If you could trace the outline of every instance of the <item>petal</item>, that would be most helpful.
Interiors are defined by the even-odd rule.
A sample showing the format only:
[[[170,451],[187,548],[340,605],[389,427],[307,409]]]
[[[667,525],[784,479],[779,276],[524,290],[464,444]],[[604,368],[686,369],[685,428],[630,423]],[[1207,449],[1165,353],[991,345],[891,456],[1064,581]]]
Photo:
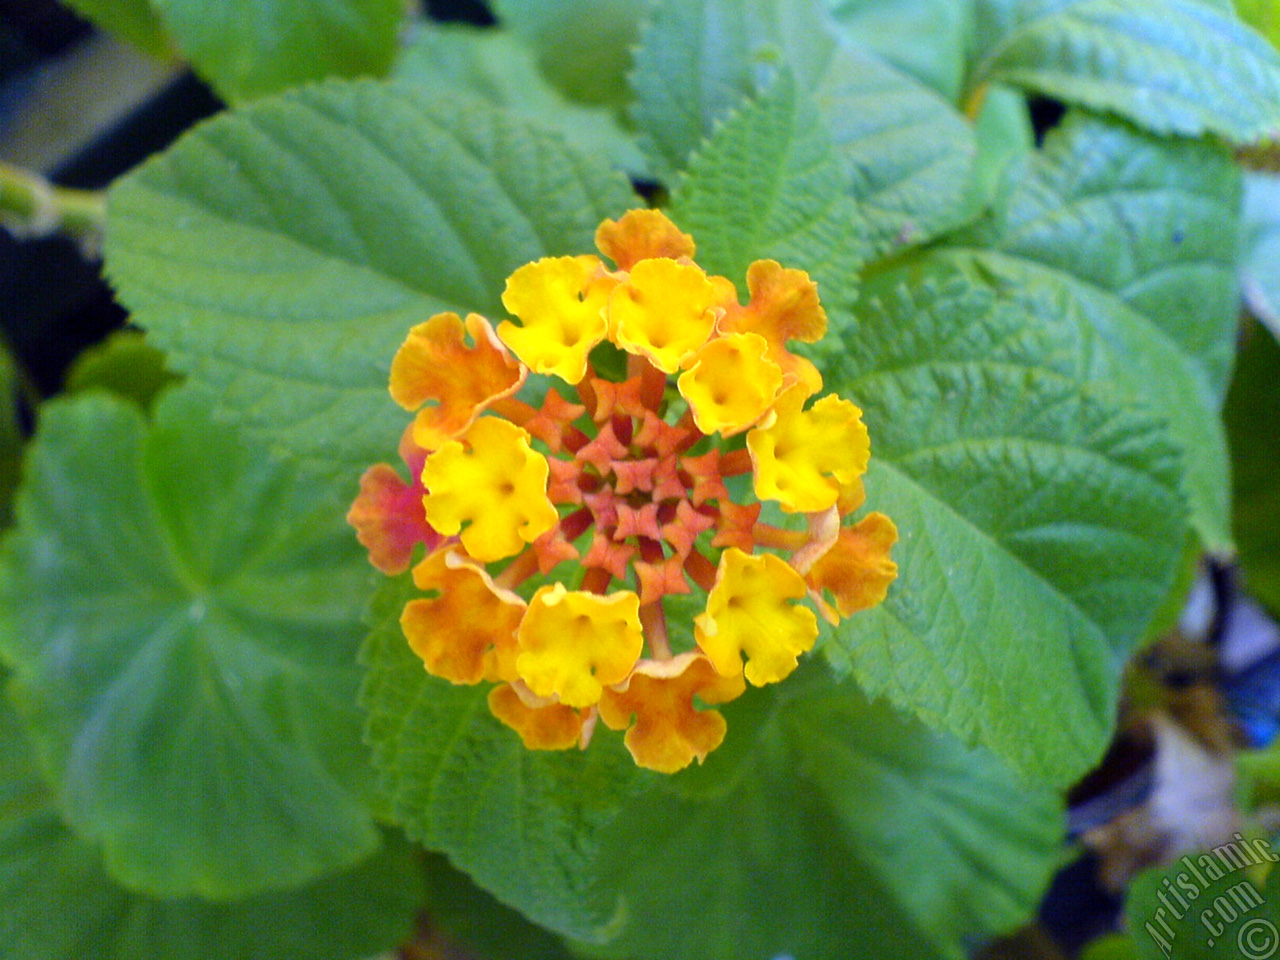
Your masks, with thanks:
[[[705,656],[690,652],[666,661],[641,661],[625,685],[605,690],[600,701],[600,719],[612,729],[627,729],[625,743],[638,766],[666,773],[673,773],[687,766],[695,758],[700,762],[723,741],[727,724],[717,710],[697,710],[692,699],[696,696],[708,704],[722,703],[740,696],[746,687],[742,677],[721,677]]]
[[[636,264],[625,281],[617,286],[610,297],[608,306],[611,335],[618,346],[631,353],[644,356],[665,373],[673,373],[706,342],[714,327],[718,310],[712,310],[716,299],[716,288],[697,265],[679,263],[671,259],[647,259]]]
[[[819,300],[816,284],[804,270],[784,268],[773,259],[753,262],[748,270],[747,281],[750,297],[747,307],[729,311],[722,328],[727,332],[746,331],[758,333],[777,346],[784,346],[791,339],[812,343],[818,341],[826,334],[827,316]]]
[[[792,339],[813,343],[822,338],[827,330],[827,316],[819,301],[817,286],[805,271],[784,268],[774,260],[761,260],[751,264],[747,276],[750,299],[746,308],[732,304],[719,326],[722,332],[755,332],[769,343],[770,356],[781,368],[788,381],[804,383],[813,394],[822,388],[821,375],[810,361],[788,352],[786,345]]]
[[[839,617],[846,617],[884,601],[889,586],[897,575],[897,566],[890,558],[891,547],[898,539],[896,525],[882,513],[872,512],[855,525],[842,527],[835,543],[810,569],[806,577],[810,589],[820,598],[824,591],[830,591]]]
[[[360,491],[346,517],[348,523],[355,528],[359,542],[368,550],[370,562],[380,571],[389,575],[401,574],[410,566],[415,546],[423,542],[429,551],[435,548],[443,538],[425,521],[421,489],[406,483],[389,464],[377,464],[366,471],[360,480]]]
[[[455,313],[442,313],[413,328],[393,359],[389,391],[398,404],[415,411],[425,403],[431,404],[420,410],[414,424],[414,441],[423,449],[432,450],[463,432],[488,404],[519,391],[525,379],[525,370],[510,356],[497,339],[487,320],[477,314],[469,314],[465,323]],[[472,345],[468,347],[465,334],[470,334]]]
[[[762,337],[753,333],[735,333],[709,341],[697,353],[691,367],[679,377],[678,388],[691,407],[697,428],[705,434],[716,432],[729,436],[750,427],[767,412],[782,384],[783,375],[780,366],[768,358],[768,345]]]
[[[656,258],[676,259],[694,257],[695,245],[691,236],[681,231],[659,210],[637,209],[626,212],[618,221],[605,219],[596,231],[596,245],[601,252],[615,262],[620,270],[629,270],[641,260]]]
[[[705,613],[695,618],[695,638],[721,675],[735,676],[743,672],[742,655],[748,657],[744,675],[754,686],[779,681],[795,670],[798,656],[812,648],[818,634],[817,619],[811,610],[790,602],[806,596],[805,580],[783,560],[771,554],[753,556],[731,547],[723,552]]]
[[[503,684],[492,689],[487,697],[491,714],[517,732],[527,749],[550,750],[569,749],[579,744],[584,718],[578,711],[559,703],[532,708],[524,702],[510,684]]]
[[[415,586],[436,593],[436,597],[410,600],[399,619],[409,645],[422,660],[429,673],[457,684],[473,684],[483,680],[516,680],[515,663],[517,652],[516,632],[525,611],[525,603],[514,593],[497,587],[487,573],[454,551],[442,550],[428,556],[413,571]]]
[[[747,433],[747,444],[753,464],[755,492],[759,498],[776,500],[787,512],[818,512],[832,507],[865,471],[869,456],[869,440],[858,406],[833,394],[820,398],[808,412],[802,409],[807,392],[802,385],[794,385],[783,392],[776,401],[772,414],[763,424]]]
[[[605,338],[608,328],[604,312],[612,289],[618,281],[605,273],[598,257],[588,256],[544,258],[519,268],[508,277],[502,299],[504,306],[522,322],[520,326],[505,320],[498,328],[498,336],[534,371],[558,376],[572,384],[578,383],[586,373],[588,353]]]
[[[597,703],[603,687],[624,680],[638,659],[644,643],[638,614],[639,596],[627,590],[604,596],[578,591],[568,591],[561,583],[542,587],[534,594],[518,634],[520,651],[517,661],[518,672],[533,693],[541,697],[557,696],[562,703],[579,709]]]
[[[449,536],[461,533],[462,544],[473,559],[486,563],[514,555],[558,523],[558,515],[546,492],[549,472],[548,460],[530,447],[528,434],[508,421],[484,416],[471,425],[460,440],[449,441],[427,458],[421,475],[427,492],[423,500],[427,521],[438,531]]]

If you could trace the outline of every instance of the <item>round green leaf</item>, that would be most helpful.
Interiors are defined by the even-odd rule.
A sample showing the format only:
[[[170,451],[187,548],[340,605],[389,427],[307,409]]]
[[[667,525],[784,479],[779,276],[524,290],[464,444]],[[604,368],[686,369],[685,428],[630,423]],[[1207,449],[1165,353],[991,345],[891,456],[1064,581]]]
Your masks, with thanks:
[[[973,40],[974,0],[942,0],[924,4],[911,0],[826,0],[835,18],[852,41],[868,46],[890,63],[924,83],[952,102],[957,100],[964,78],[967,52]]]
[[[637,202],[622,175],[570,151],[558,137],[467,98],[427,100],[407,87],[356,81],[304,89],[221,116],[187,134],[172,149],[112,187],[105,250],[107,270],[132,315],[179,370],[213,386],[221,408],[291,452],[357,469],[390,455],[405,420],[387,392],[389,362],[410,327],[443,310],[500,315],[504,280],[513,269],[540,256],[589,252],[598,222]]]
[[[159,58],[171,57],[174,53],[172,41],[150,0],[67,0],[67,6],[100,27],[118,36],[148,55]]]
[[[441,25],[425,22],[419,25],[401,52],[392,75],[422,90],[425,95],[437,95],[443,91],[474,97],[486,105],[503,108],[560,133],[577,151],[600,158],[637,175],[644,170],[644,161],[633,136],[624,129],[609,109],[570,101],[541,74],[531,48],[504,30],[451,24]]]
[[[210,418],[208,395],[185,387],[162,396],[151,425],[127,402],[96,392],[48,405],[30,453],[17,508],[18,525],[0,556],[0,651],[12,665],[33,736],[73,829],[102,848],[109,872],[134,888],[164,896],[232,897],[292,886],[355,864],[375,850],[379,839],[364,798],[369,780],[357,706],[355,649],[366,568],[331,492]]]
[[[352,960],[392,946],[407,936],[424,895],[416,858],[405,842],[392,839],[384,850],[354,868],[297,889],[258,896],[231,904],[212,904],[192,898],[176,900],[154,899],[125,889],[109,878],[96,852],[63,824],[28,750],[25,732],[7,701],[0,702],[0,935],[8,960],[48,960],[67,956],[100,960]]]
[[[585,102],[621,106],[627,98],[626,77],[631,67],[631,57],[641,23],[653,4],[653,0],[495,0],[493,5],[503,25],[509,28],[535,51],[545,73],[571,97]]]

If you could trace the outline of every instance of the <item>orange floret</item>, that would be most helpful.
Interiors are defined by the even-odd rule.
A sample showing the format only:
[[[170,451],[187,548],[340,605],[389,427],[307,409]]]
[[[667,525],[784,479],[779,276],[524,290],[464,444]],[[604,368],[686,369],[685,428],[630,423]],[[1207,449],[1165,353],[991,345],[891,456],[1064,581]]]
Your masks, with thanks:
[[[827,316],[819,301],[816,285],[804,270],[784,268],[774,260],[759,260],[750,265],[747,277],[750,300],[745,308],[732,303],[720,324],[722,332],[752,332],[761,335],[769,344],[770,356],[790,379],[804,383],[811,394],[821,390],[822,376],[809,361],[788,352],[787,343],[791,340],[812,343],[821,339],[827,330]]]
[[[415,443],[430,451],[463,432],[485,408],[496,400],[513,395],[524,383],[526,372],[501,344],[487,320],[477,314],[469,314],[465,323],[455,313],[441,313],[414,327],[392,361],[390,391],[393,399],[407,410],[419,410],[413,427]],[[465,334],[469,334],[473,344],[468,347]]]
[[[624,742],[639,766],[665,773],[673,773],[689,765],[695,758],[700,762],[723,741],[727,725],[718,711],[697,709],[694,704],[695,695],[707,704],[723,703],[740,696],[746,687],[742,678],[721,676],[704,655],[689,652],[665,661],[642,661],[625,684],[605,690],[600,703],[600,718],[610,729],[627,730]]]
[[[839,619],[881,603],[886,597],[888,588],[897,575],[897,565],[890,558],[890,551],[897,538],[897,528],[886,515],[873,511],[855,525],[841,528],[837,541],[808,571],[806,579],[820,610],[829,622],[837,623]],[[834,611],[823,597],[823,591],[829,591],[834,601]]]
[[[579,744],[584,723],[584,716],[578,711],[559,703],[533,707],[526,704],[511,685],[503,684],[493,688],[488,695],[488,706],[493,715],[517,733],[527,749],[544,750],[565,750]]]
[[[516,633],[526,608],[524,601],[511,591],[500,589],[483,569],[465,559],[460,552],[447,549],[428,555],[413,571],[414,584],[420,589],[434,592],[437,596],[410,600],[402,614],[400,623],[409,644],[431,674],[459,684],[516,679],[515,665],[517,650]]]
[[[661,211],[638,209],[627,212],[617,221],[607,219],[600,224],[595,237],[597,247],[606,256],[613,260],[621,270],[629,270],[641,260],[658,258],[677,259],[694,257],[695,249],[693,238],[680,230]]]

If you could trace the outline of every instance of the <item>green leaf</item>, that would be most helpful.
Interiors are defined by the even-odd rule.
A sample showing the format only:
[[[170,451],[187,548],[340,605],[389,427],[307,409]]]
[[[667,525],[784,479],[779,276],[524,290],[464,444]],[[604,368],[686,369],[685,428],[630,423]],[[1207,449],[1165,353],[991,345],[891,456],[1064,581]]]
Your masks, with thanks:
[[[634,767],[617,734],[599,728],[587,753],[528,752],[514,733],[489,714],[484,687],[456,686],[427,674],[407,644],[399,626],[399,614],[414,591],[408,577],[388,581],[377,596],[372,611],[373,630],[362,653],[369,670],[360,699],[368,714],[366,737],[395,818],[412,838],[443,852],[480,885],[536,922],[562,934],[600,943],[619,920],[617,896],[593,883],[590,871],[602,833],[627,797],[653,778]]]
[[[502,23],[534,50],[545,74],[572,98],[588,103],[621,107],[628,98],[627,76],[631,68],[633,48],[639,35],[640,23],[653,5],[653,0],[493,0],[496,12]]]
[[[173,56],[173,43],[150,0],[66,0],[66,5],[99,27],[118,36],[148,55],[158,58],[167,58]]]
[[[1280,175],[1249,170],[1244,175],[1244,190],[1242,236],[1243,253],[1240,268],[1242,291],[1250,312],[1268,327],[1275,335],[1280,336]]]
[[[451,940],[467,948],[471,955],[489,960],[518,957],[522,960],[573,960],[573,955],[559,938],[531,923],[516,911],[504,905],[470,881],[466,875],[450,865],[443,855],[430,855],[427,859],[428,908],[432,924],[444,930]]]
[[[852,195],[869,222],[876,251],[925,240],[963,219],[975,148],[972,129],[940,96],[866,51],[841,42],[831,19],[818,0],[661,0],[643,36],[636,56],[634,116],[659,178],[669,180],[686,165],[690,155],[745,98],[760,94],[783,65],[791,67],[800,92],[813,95],[851,182]]]
[[[876,958],[956,956],[960,936],[1009,928],[1030,916],[1057,859],[1062,834],[1058,803],[1049,790],[1020,784],[988,751],[962,749],[955,741],[865,700],[849,683],[836,687],[821,664],[811,664],[774,693],[755,690],[727,707],[728,739],[703,765],[668,778],[635,770],[613,732],[598,726],[586,752],[534,753],[488,715],[484,689],[453,686],[428,676],[400,633],[398,615],[412,589],[403,577],[380,592],[365,657],[370,669],[362,699],[369,711],[368,737],[399,820],[427,845],[441,849],[482,886],[556,932],[591,940],[609,956],[755,958],[787,952],[798,958],[846,958],[850,942],[877,943]]]
[[[1270,0],[1235,0],[1234,6],[1241,20],[1262,35],[1275,47],[1280,47],[1280,9]]]
[[[393,76],[421,89],[427,95],[438,95],[442,90],[473,97],[489,106],[503,108],[559,133],[581,153],[599,158],[636,175],[644,170],[644,160],[632,135],[624,131],[612,113],[605,108],[570,102],[540,74],[532,49],[502,30],[455,25],[439,26],[425,22],[419,25],[398,59]]]
[[[1081,960],[1139,960],[1136,944],[1130,936],[1122,934],[1110,934],[1093,941],[1087,946],[1081,956]]]
[[[670,215],[697,240],[699,262],[708,270],[740,283],[752,261],[767,258],[807,270],[818,282],[825,302],[847,306],[856,298],[857,273],[865,252],[861,217],[846,190],[847,177],[809,100],[796,92],[790,72],[786,72],[762,96],[730,116],[694,157],[672,196]]]
[[[972,91],[991,81],[1003,82],[1097,110],[1115,112],[1156,133],[1195,136],[1214,133],[1237,143],[1252,143],[1280,132],[1280,56],[1268,43],[1225,11],[1195,0],[985,0],[977,5],[979,49],[969,83]]]
[[[766,701],[763,718],[754,732],[742,720],[741,701],[727,709],[730,738],[749,739],[736,758],[717,751],[696,774],[722,786],[716,793],[696,798],[677,788],[682,777],[633,800],[611,833],[602,868],[622,886],[629,922],[614,947],[654,960],[703,956],[739,960],[786,955],[802,960],[845,960],[856,943],[856,955],[877,960],[962,957],[961,938],[1007,930],[1030,917],[1058,859],[1062,833],[1059,803],[1048,790],[1019,784],[988,752],[969,749],[863,697],[849,682],[838,687],[818,670],[803,694],[786,688],[806,681],[799,673],[780,687],[777,696],[754,690],[744,698]]]
[[[1248,814],[1273,806],[1280,798],[1280,742],[1274,742],[1267,747],[1257,750],[1242,750],[1234,755],[1238,776],[1236,795],[1241,810]]]
[[[826,648],[834,662],[848,665],[871,695],[882,696],[935,726],[984,745],[1035,780],[1067,785],[1095,764],[1112,733],[1120,667],[1172,583],[1184,535],[1183,506],[1177,493],[1178,463],[1160,426],[1087,375],[1070,323],[1047,324],[1032,302],[999,298],[935,263],[877,277],[864,288],[859,325],[824,347],[827,386],[861,406],[872,439],[866,502],[894,519],[901,535],[893,556],[901,568],[884,604],[844,621]]]
[[[345,507],[331,491],[210,419],[208,395],[186,387],[163,396],[149,427],[133,404],[95,392],[45,406],[17,506],[18,525],[0,554],[0,651],[14,668],[21,704],[71,827],[102,848],[108,870],[125,884],[156,895],[228,898],[292,886],[358,863],[380,842],[367,808],[368,760],[360,739],[355,653],[367,576],[363,559],[341,517]]]
[[[25,437],[19,414],[20,388],[19,375],[15,362],[6,345],[0,342],[0,529],[7,527],[12,518],[12,499],[19,482]]]
[[[337,81],[251,106],[203,125],[112,188],[106,244],[107,269],[123,301],[176,368],[214,387],[220,404],[249,426],[296,454],[349,467],[387,458],[404,426],[404,415],[387,393],[389,362],[411,326],[442,310],[502,315],[500,295],[509,272],[538,257],[590,251],[597,223],[636,202],[623,178],[507,114],[444,96],[433,104],[402,86]]]
[[[1229,550],[1227,455],[1219,412],[1233,356],[1237,310],[1235,271],[1239,177],[1227,152],[1209,144],[1163,141],[1119,124],[1074,113],[1048,138],[1043,151],[1009,172],[1012,188],[985,225],[937,255],[1010,289],[1044,288],[1063,301],[1056,313],[1078,312],[1097,333],[1090,362],[1098,377],[1109,380],[1167,421],[1186,463],[1185,493],[1191,506],[1193,526],[1209,549]]]
[[[997,85],[988,89],[981,109],[975,122],[975,133],[978,147],[974,173],[974,204],[976,212],[983,212],[999,197],[1002,189],[1016,189],[1016,182],[1007,177],[1007,171],[1014,163],[1031,154],[1035,146],[1035,138],[1027,102],[1020,91]]]
[[[826,0],[834,16],[851,41],[869,48],[889,63],[935,90],[951,103],[958,100],[965,77],[967,52],[973,40],[974,22],[974,0],[937,0],[923,4],[915,0]]]
[[[1125,922],[1136,947],[1138,960],[1160,960],[1172,956],[1180,960],[1222,960],[1229,957],[1270,958],[1280,946],[1280,872],[1272,868],[1264,885],[1253,866],[1274,864],[1268,844],[1241,838],[1205,852],[1188,853],[1171,864],[1144,871],[1133,879],[1125,906]]]
[[[149,344],[141,333],[133,330],[121,330],[112,334],[103,342],[88,349],[79,355],[66,377],[65,391],[72,394],[92,390],[104,390],[124,399],[131,400],[144,410],[150,410],[157,396],[165,389],[181,380],[166,368],[166,359],[163,353]]]
[[[1280,461],[1280,437],[1276,433],[1280,418],[1280,346],[1268,330],[1254,326],[1242,348],[1225,409],[1226,426],[1230,442],[1234,495],[1232,523],[1238,546],[1238,560],[1248,590],[1274,612],[1280,612],[1280,486],[1276,482],[1275,464]]]
[[[400,0],[222,0],[216,4],[198,0],[151,0],[196,71],[227,101],[236,102],[265,96],[298,85],[332,76],[384,75],[391,65],[405,4]]]
[[[98,960],[136,960],[161,957],[174,960],[347,960],[391,947],[407,935],[424,896],[416,862],[406,842],[396,841],[357,867],[299,889],[259,896],[232,904],[216,905],[194,899],[162,900],[132,892],[116,884],[103,869],[99,855],[64,825],[28,751],[26,733],[7,702],[0,703],[0,934],[8,960],[48,960],[59,957],[83,957]]]

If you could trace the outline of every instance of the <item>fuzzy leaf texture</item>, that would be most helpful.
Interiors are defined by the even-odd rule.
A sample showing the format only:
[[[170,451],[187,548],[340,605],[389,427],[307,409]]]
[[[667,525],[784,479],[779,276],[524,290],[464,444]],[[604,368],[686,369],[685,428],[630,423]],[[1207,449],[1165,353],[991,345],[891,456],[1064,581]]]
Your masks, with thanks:
[[[823,348],[828,386],[862,406],[873,443],[866,483],[869,503],[893,517],[902,535],[893,553],[900,573],[884,604],[842,623],[827,651],[836,663],[849,665],[865,689],[966,740],[982,743],[1036,781],[1068,785],[1095,764],[1111,735],[1121,665],[1171,584],[1185,530],[1177,456],[1160,424],[1083,371],[1070,331],[1046,324],[1030,303],[1001,300],[941,267],[885,274],[865,287],[857,326]]]
[[[849,178],[851,193],[870,225],[873,245],[878,252],[922,241],[963,220],[975,149],[972,130],[954,109],[935,92],[863,49],[846,42],[819,0],[661,0],[645,29],[636,55],[634,116],[659,178],[669,180],[744,98],[760,94],[784,64],[792,69],[799,92],[813,96]]]
[[[1183,488],[1191,508],[1193,527],[1210,550],[1229,550],[1229,471],[1220,411],[1233,355],[1237,317],[1235,270],[1240,179],[1227,151],[1211,144],[1161,140],[1122,124],[1075,112],[1049,136],[1042,151],[1010,170],[1005,198],[985,224],[934,255],[1008,291],[1060,301],[1048,311],[1071,323],[1086,322],[1094,333],[1087,362],[1097,377],[1111,382],[1167,422],[1187,466]]]
[[[818,284],[826,306],[849,306],[856,297],[857,272],[865,252],[863,220],[846,190],[847,178],[810,99],[798,93],[788,71],[756,100],[745,104],[725,121],[692,158],[672,197],[671,216],[697,240],[699,263],[712,273],[741,279],[754,259],[774,259],[786,266],[802,266]]]
[[[334,76],[384,75],[392,63],[404,8],[403,0],[222,0],[216,4],[200,0],[150,0],[196,70],[226,101],[237,102],[265,96],[297,85]]]
[[[324,485],[314,483],[210,418],[206,394],[184,388],[163,397],[149,426],[133,404],[94,392],[45,406],[17,504],[17,527],[0,556],[0,652],[13,668],[21,706],[71,827],[102,849],[109,872],[134,888],[161,896],[237,897],[297,885],[355,864],[375,851],[380,839],[367,808],[368,770],[356,704],[358,623],[368,575],[362,557],[341,519],[344,507]]]
[[[415,859],[406,843],[397,840],[358,866],[297,889],[264,895],[228,904],[213,904],[192,898],[172,900],[149,898],[118,885],[104,870],[99,854],[65,825],[28,749],[26,732],[6,699],[0,703],[0,930],[7,960],[48,960],[59,957],[83,957],[98,960],[135,960],[159,957],[176,960],[347,960],[391,947],[407,936],[424,894]]]
[[[984,0],[977,5],[980,45],[969,81],[971,91],[990,81],[1001,81],[1088,108],[1117,113],[1156,133],[1195,136],[1214,134],[1236,143],[1249,144],[1280,133],[1280,54],[1261,37],[1236,19],[1230,10],[1192,0]]]
[[[506,113],[480,107],[472,99],[427,99],[403,86],[354,81],[309,88],[221,116],[187,134],[173,148],[112,187],[105,252],[107,270],[134,319],[169,356],[172,366],[213,387],[221,406],[289,452],[351,470],[388,458],[403,427],[403,414],[386,392],[391,358],[409,328],[443,310],[503,315],[500,297],[506,276],[518,266],[542,256],[589,250],[599,220],[620,214],[635,200],[622,176],[568,149],[554,136]]]
[[[1058,805],[1050,791],[1019,783],[988,751],[963,749],[956,741],[866,701],[850,684],[835,685],[819,663],[792,681],[790,701],[756,690],[727,708],[729,739],[705,764],[669,778],[634,770],[613,732],[598,728],[586,753],[530,753],[486,711],[484,689],[456,687],[428,675],[402,638],[396,618],[411,590],[401,578],[382,589],[365,655],[370,671],[362,699],[369,712],[368,737],[397,817],[412,835],[443,851],[494,894],[555,931],[604,945],[601,952],[665,960],[697,955],[742,960],[786,952],[799,960],[846,958],[849,942],[861,942],[876,960],[958,957],[963,935],[1007,929],[1030,915],[1055,863],[1061,835]]]

